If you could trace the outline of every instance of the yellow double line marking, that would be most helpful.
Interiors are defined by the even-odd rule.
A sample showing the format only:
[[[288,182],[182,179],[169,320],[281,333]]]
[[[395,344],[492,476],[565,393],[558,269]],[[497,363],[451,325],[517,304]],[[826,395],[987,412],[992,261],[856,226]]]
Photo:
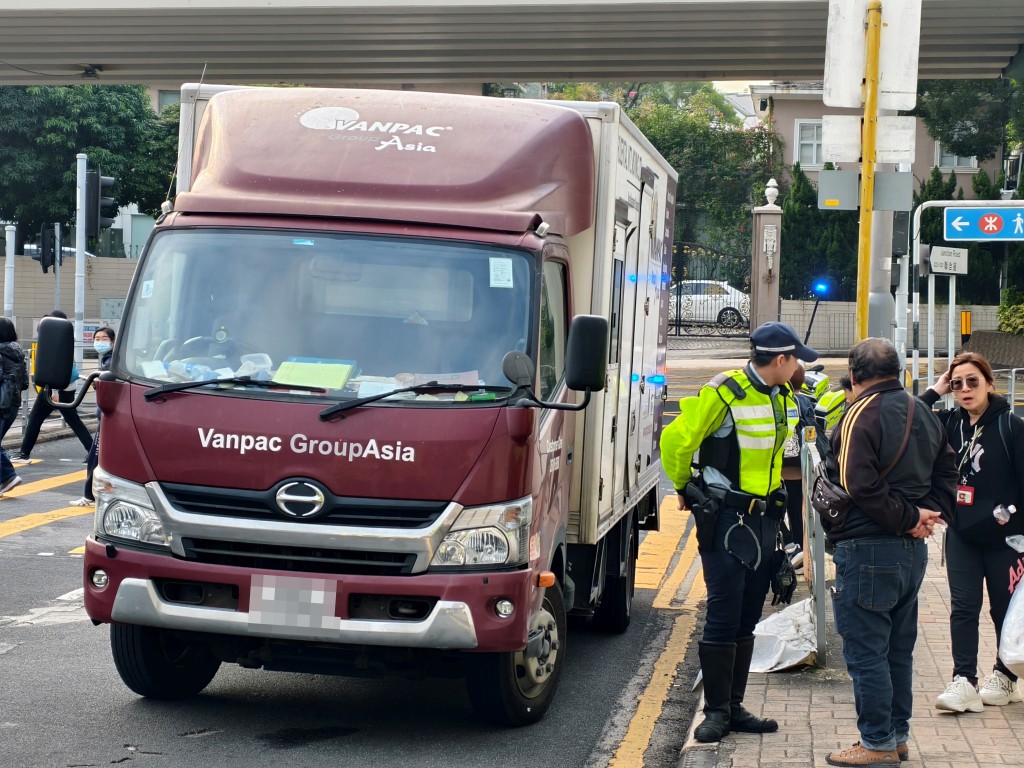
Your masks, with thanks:
[[[696,555],[696,535],[689,536],[672,572],[662,579],[685,531],[688,514],[677,509],[677,499],[673,493],[663,501],[661,508],[662,531],[648,535],[640,549],[640,561],[647,555],[649,561],[642,570],[638,561],[636,587],[641,588],[659,588],[652,606],[656,609],[681,611],[674,622],[665,648],[654,664],[650,682],[639,697],[636,711],[618,748],[609,764],[609,768],[635,768],[644,764],[643,758],[675,677],[677,667],[683,658],[694,629],[697,605],[705,595],[704,580],[696,574],[682,605],[673,605],[676,595],[692,568]]]
[[[72,517],[94,514],[94,507],[69,507],[21,516],[8,521],[0,522],[0,539],[28,530]],[[55,488],[75,482],[84,482],[86,475],[85,469],[71,473],[57,476],[21,485],[0,497],[0,509],[2,509],[3,499],[20,497]]]

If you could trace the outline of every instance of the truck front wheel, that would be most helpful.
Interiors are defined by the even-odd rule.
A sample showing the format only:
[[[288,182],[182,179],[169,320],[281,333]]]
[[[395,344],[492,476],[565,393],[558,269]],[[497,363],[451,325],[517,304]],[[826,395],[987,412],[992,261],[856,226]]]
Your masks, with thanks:
[[[488,654],[471,657],[467,677],[467,685],[471,701],[477,711],[486,719],[503,725],[522,726],[537,722],[544,716],[554,697],[561,674],[565,651],[566,617],[561,586],[558,582],[546,589],[541,609],[530,623],[530,635],[533,647],[539,645],[539,655],[529,658],[524,651]]]
[[[164,700],[178,700],[196,695],[208,685],[219,669],[220,661],[210,653],[205,644],[189,641],[174,633],[156,628],[112,623],[110,633],[112,654],[117,671],[125,684],[134,692],[145,697]]]

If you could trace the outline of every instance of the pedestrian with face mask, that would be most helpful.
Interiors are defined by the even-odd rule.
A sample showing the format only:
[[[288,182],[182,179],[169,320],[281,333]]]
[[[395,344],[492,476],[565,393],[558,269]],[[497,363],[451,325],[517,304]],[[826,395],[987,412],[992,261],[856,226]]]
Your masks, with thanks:
[[[92,488],[93,474],[98,462],[98,456],[100,433],[100,411],[98,407],[96,411],[97,421],[97,431],[91,445],[87,459],[87,474],[82,497],[72,502],[72,506],[90,506],[96,504]],[[112,348],[116,335],[114,330],[108,327],[103,327],[96,330],[93,337],[93,345],[99,360],[99,371],[109,370],[112,357]]]
[[[36,443],[43,423],[55,410],[45,397],[37,396],[34,401],[23,434],[19,451],[11,457],[13,462],[29,463],[31,453]],[[81,418],[77,409],[61,409],[59,412],[87,452],[91,448],[93,437]],[[58,403],[72,403],[75,397],[74,382],[79,377],[73,364],[71,388],[55,392]],[[60,310],[55,310],[46,316],[67,319],[66,314]]]

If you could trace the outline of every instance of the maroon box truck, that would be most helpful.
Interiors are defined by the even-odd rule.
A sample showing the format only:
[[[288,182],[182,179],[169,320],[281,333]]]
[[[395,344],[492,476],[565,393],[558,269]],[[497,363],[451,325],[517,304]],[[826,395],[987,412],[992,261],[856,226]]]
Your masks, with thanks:
[[[578,613],[617,633],[629,626],[639,531],[657,526],[661,467],[658,445],[665,385],[666,319],[676,173],[614,104],[529,101],[396,91],[187,86],[183,89],[179,186],[146,245],[128,296],[110,371],[95,382],[102,423],[95,526],[84,553],[85,606],[94,623],[110,623],[113,660],[125,684],[143,696],[174,700],[198,694],[226,661],[251,668],[341,674],[465,675],[473,706],[493,720],[519,726],[541,719],[554,697],[567,648],[566,615]],[[71,325],[48,318],[41,328],[37,381],[61,386]]]

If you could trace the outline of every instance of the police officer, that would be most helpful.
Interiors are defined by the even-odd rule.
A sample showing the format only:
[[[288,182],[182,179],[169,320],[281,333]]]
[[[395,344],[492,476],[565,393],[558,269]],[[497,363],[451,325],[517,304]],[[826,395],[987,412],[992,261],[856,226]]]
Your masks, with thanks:
[[[661,438],[662,463],[679,496],[680,509],[687,505],[694,515],[707,597],[706,619],[699,653],[704,685],[704,720],[694,733],[700,742],[716,742],[731,731],[760,733],[773,732],[779,728],[775,720],[757,717],[742,707],[754,644],[753,630],[760,619],[773,574],[779,520],[785,508],[785,494],[781,482],[782,452],[786,440],[796,426],[798,410],[788,383],[801,361],[814,362],[819,355],[803,344],[793,327],[779,322],[767,322],[750,333],[751,361],[741,370],[729,370],[714,377],[696,396],[680,400],[680,414],[664,431]]]

